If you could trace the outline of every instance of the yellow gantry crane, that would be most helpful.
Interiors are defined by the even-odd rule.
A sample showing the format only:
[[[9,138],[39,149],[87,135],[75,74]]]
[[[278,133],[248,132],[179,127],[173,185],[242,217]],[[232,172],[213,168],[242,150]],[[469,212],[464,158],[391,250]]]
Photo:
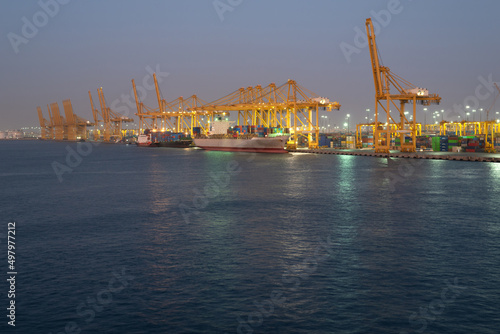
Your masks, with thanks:
[[[53,128],[51,122],[51,121],[46,120],[43,116],[43,114],[41,109],[38,105],[37,110],[39,118],[41,133],[41,139],[47,140],[52,139],[53,139]],[[51,119],[50,110],[49,108],[49,119]]]
[[[51,115],[51,122],[53,126],[54,132],[54,139],[57,140],[62,140],[67,139],[66,133],[65,129],[66,125],[64,118],[60,115],[59,108],[57,103],[53,103],[50,105]]]
[[[158,102],[158,108],[151,108],[144,105],[139,99],[134,80],[132,82],[140,125],[140,131],[147,129],[154,131],[172,131],[189,133],[193,134],[193,127],[200,127],[203,134],[209,131],[210,124],[218,116],[224,116],[234,112],[238,112],[237,125],[259,125],[265,127],[289,128],[292,138],[288,146],[295,147],[299,136],[307,137],[309,148],[318,148],[319,131],[319,111],[323,109],[329,111],[340,108],[340,104],[336,102],[330,102],[328,98],[321,97],[300,86],[293,80],[289,80],[279,87],[272,83],[265,87],[258,85],[254,87],[241,88],[208,104],[194,95],[187,99],[180,97],[170,102],[166,102],[162,97],[159,89],[155,74],[153,74]]]
[[[46,120],[43,116],[41,108],[37,107],[38,114],[41,128],[41,138],[46,139],[65,140],[74,141],[82,139],[87,139],[87,126],[92,126],[92,123],[74,114],[71,101],[68,99],[63,101],[63,105],[66,118],[62,117],[60,113],[58,104],[56,103],[47,106],[50,122]]]
[[[63,101],[63,106],[66,117],[66,123],[67,139],[70,141],[74,141],[82,139],[84,140],[87,139],[87,126],[91,126],[95,124],[74,114],[72,105],[70,99],[68,99]]]
[[[76,123],[76,119],[72,109],[70,101],[68,104],[69,100],[65,100],[64,102],[63,100],[63,107],[66,118],[66,128],[65,126],[67,140],[72,141],[76,141],[77,136]]]
[[[88,91],[94,122],[93,137],[93,141],[98,141],[100,138],[101,130],[99,127],[100,123],[103,121],[102,116],[98,110],[94,106],[94,104],[92,96],[90,91]]]
[[[103,132],[102,130],[103,141],[108,142],[119,140],[121,140],[125,135],[122,125],[124,123],[130,123],[135,121],[133,119],[122,115],[114,111],[107,106],[102,87],[97,89],[101,111],[100,112],[95,108],[91,93],[89,92],[89,96],[95,125],[94,128],[94,140],[98,140],[100,137],[100,130],[99,125],[102,121]]]
[[[150,108],[144,105],[139,99],[134,79],[132,79],[132,84],[136,103],[137,111],[136,115],[139,117],[139,130],[141,135],[145,129],[153,130],[154,129],[158,129],[158,119],[162,120],[161,119],[159,109]]]
[[[400,135],[401,151],[406,152],[416,152],[416,146],[417,125],[416,120],[416,104],[419,103],[423,105],[439,104],[441,98],[436,94],[429,94],[427,89],[417,87],[404,79],[391,72],[389,68],[381,65],[379,58],[372,21],[370,17],[366,21],[366,27],[374,80],[375,90],[375,124],[377,124],[374,130],[374,147],[376,152],[388,153],[390,148],[391,124],[395,124],[397,128],[396,132]],[[405,106],[408,102],[413,104],[413,117],[410,122],[405,113]],[[386,120],[385,124],[380,122],[379,107],[386,113]],[[396,121],[391,113],[391,105],[399,114],[400,121]],[[405,136],[411,136],[411,143],[405,143]]]
[[[305,88],[300,86],[293,80],[289,80],[278,87],[273,82],[264,88],[260,85],[253,87],[241,88],[221,98],[196,108],[191,108],[192,111],[207,112],[212,116],[227,113],[234,111],[238,112],[237,125],[259,125],[265,127],[290,128],[291,138],[287,146],[296,149],[299,136],[307,137],[309,148],[317,148],[320,130],[319,123],[319,113],[320,107],[330,112],[334,109],[338,110],[341,105],[337,102],[330,102],[328,98],[321,97]]]
[[[208,112],[204,112],[190,111],[193,109],[200,107],[206,103],[206,102],[195,95],[193,95],[186,99],[185,100],[182,96],[165,104],[163,112],[169,115],[173,115],[175,118],[175,127],[174,131],[181,132],[193,135],[193,127],[200,127],[204,132],[208,131],[209,123],[206,122]]]
[[[192,134],[193,127],[201,126],[205,130],[207,126],[201,117],[209,114],[187,110],[191,108],[197,108],[206,103],[195,95],[191,96],[185,100],[182,96],[172,101],[168,102],[162,97],[157,81],[156,74],[153,74],[158,104],[158,108],[151,108],[145,105],[140,100],[138,96],[134,80],[132,78],[132,82],[137,110],[136,114],[139,118],[141,134],[146,129],[153,131],[165,131],[182,132],[188,134]]]
[[[197,122],[198,117],[197,112],[189,111],[186,109],[191,108],[196,108],[206,103],[195,95],[193,95],[186,100],[182,96],[172,101],[168,102],[162,97],[157,80],[156,74],[153,74],[159,108],[159,114],[157,114],[160,120],[159,128],[157,129],[164,131],[168,129],[177,133],[182,132],[186,134],[192,134],[192,128]]]

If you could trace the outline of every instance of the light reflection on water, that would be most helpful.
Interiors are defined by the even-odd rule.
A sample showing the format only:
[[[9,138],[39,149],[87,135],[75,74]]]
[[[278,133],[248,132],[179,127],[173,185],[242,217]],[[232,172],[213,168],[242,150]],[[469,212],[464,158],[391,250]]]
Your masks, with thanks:
[[[26,269],[19,286],[31,298],[19,297],[24,314],[23,326],[41,331],[60,332],[68,320],[76,320],[86,332],[167,333],[235,333],[239,318],[257,310],[255,304],[267,301],[274,290],[282,291],[287,300],[254,328],[256,333],[386,333],[415,332],[418,328],[408,322],[408,317],[440,296],[445,279],[458,278],[468,289],[429,324],[428,332],[450,333],[495,332],[500,292],[500,239],[498,201],[500,193],[498,164],[424,160],[407,176],[400,175],[401,159],[320,155],[274,155],[166,149],[160,150],[118,147],[99,147],[60,185],[55,177],[40,177],[40,173],[51,173],[50,164],[54,159],[64,159],[64,146],[36,143],[39,156],[35,164],[18,156],[19,149],[30,150],[30,146],[4,151],[3,173],[23,174],[4,179],[1,198],[6,215],[19,218],[23,240],[21,260]],[[116,265],[126,265],[137,279],[88,325],[74,312],[77,305],[101,290],[112,276],[110,269]],[[242,171],[232,176],[201,207],[193,208],[195,196],[214,184],[213,175],[225,171],[229,163],[237,163]],[[311,257],[319,243],[329,237],[333,244],[332,256],[318,264],[310,275],[304,275],[304,260]],[[283,275],[298,268],[298,287],[283,280]],[[180,203],[192,207],[194,212],[186,222],[179,208]],[[401,176],[394,190],[390,190],[391,174]],[[7,165],[8,153],[21,159]],[[55,263],[48,272],[44,263]]]

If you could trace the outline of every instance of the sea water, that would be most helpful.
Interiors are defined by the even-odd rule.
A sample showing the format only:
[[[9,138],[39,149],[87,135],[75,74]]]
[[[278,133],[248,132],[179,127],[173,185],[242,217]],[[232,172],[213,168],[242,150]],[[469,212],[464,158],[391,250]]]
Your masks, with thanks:
[[[254,154],[167,148],[145,148],[122,145],[33,141],[0,141],[0,273],[1,333],[401,333],[498,333],[500,296],[500,164],[472,162],[303,154]],[[9,324],[9,296],[7,247],[8,222],[15,222],[15,327]]]

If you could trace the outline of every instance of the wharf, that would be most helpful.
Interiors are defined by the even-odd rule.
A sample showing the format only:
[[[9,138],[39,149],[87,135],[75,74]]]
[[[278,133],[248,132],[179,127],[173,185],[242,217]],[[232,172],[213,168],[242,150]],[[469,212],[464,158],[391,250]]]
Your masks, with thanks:
[[[290,152],[294,152],[318,154],[350,155],[353,156],[364,156],[381,157],[385,158],[389,157],[394,158],[424,159],[447,160],[466,161],[489,162],[500,162],[500,154],[480,153],[472,153],[432,152],[422,152],[408,153],[396,151],[392,151],[389,153],[376,153],[372,150],[352,149],[343,149],[341,150],[324,148],[326,149],[297,149],[287,150]]]

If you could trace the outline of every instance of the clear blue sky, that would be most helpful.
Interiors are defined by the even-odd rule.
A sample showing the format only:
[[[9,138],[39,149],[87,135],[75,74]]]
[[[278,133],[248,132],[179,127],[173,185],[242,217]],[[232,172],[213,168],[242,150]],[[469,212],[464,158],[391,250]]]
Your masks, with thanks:
[[[365,19],[376,13],[394,12],[389,19],[385,16],[377,41],[384,64],[397,74],[415,84],[441,95],[442,103],[436,109],[452,110],[454,105],[461,105],[475,97],[485,109],[491,105],[494,94],[479,86],[478,76],[500,82],[499,1],[423,0],[380,1],[282,0],[221,0],[215,3],[228,5],[217,12],[212,0],[143,1],[117,0],[58,1],[68,4],[53,5],[58,0],[24,1],[4,1],[0,3],[1,58],[0,105],[0,129],[39,125],[35,108],[41,105],[45,114],[47,104],[71,99],[76,114],[91,120],[91,110],[87,92],[91,90],[97,103],[96,89],[102,85],[108,104],[116,100],[115,107],[133,114],[135,109],[128,106],[121,94],[130,94],[132,77],[139,83],[148,75],[147,67],[169,73],[159,85],[167,101],[196,94],[204,100],[211,101],[242,87],[273,82],[280,84],[290,78],[312,91],[342,104],[341,110],[334,113],[332,122],[342,123],[346,114],[350,113],[354,122],[364,120],[366,108],[374,108],[374,91],[368,48],[361,47],[347,59],[341,49],[342,42],[355,47],[356,27],[364,31]],[[144,103],[156,107],[155,93],[149,89]],[[46,15],[40,3],[50,4]],[[34,32],[23,25],[32,25],[39,31]],[[424,121],[421,113],[418,121]],[[500,111],[500,100],[496,109]]]

